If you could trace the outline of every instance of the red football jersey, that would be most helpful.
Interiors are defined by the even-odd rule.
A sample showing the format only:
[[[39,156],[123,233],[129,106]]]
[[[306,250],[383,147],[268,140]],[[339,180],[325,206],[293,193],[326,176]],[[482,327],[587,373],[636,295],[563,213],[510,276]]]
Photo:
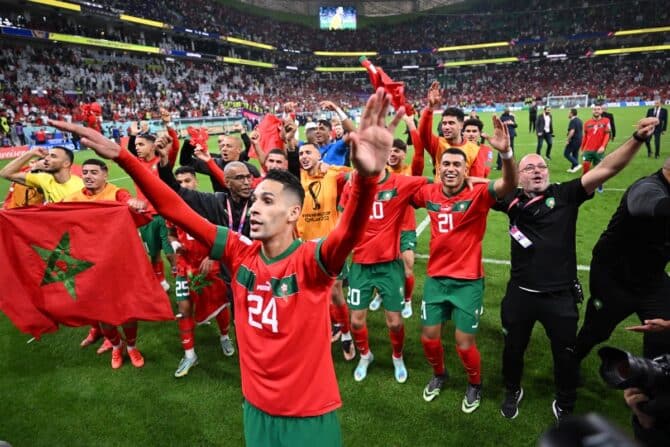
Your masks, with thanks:
[[[178,227],[175,226],[178,240],[184,249],[177,254],[177,274],[180,276],[187,276],[190,274],[197,274],[201,264],[204,259],[209,256],[209,250],[205,245],[194,238]],[[219,261],[212,263],[210,272],[207,276],[211,276],[218,275],[220,271],[220,266]]]
[[[412,231],[416,230],[416,222],[415,209],[411,206],[408,205],[403,218],[403,222],[401,226],[401,231]],[[395,169],[389,166],[390,172],[400,175],[412,176],[412,167],[409,165],[402,165],[399,169]]]
[[[223,260],[232,274],[232,286],[235,305],[235,325],[239,347],[242,390],[244,396],[250,403],[268,414],[276,416],[307,417],[322,415],[342,406],[332,359],[329,308],[331,289],[335,279],[326,273],[319,257],[320,242],[296,240],[282,255],[269,260],[261,251],[261,242],[253,241],[224,227],[218,227],[216,239],[210,257]]]
[[[157,177],[159,176],[158,165],[160,161],[160,157],[154,157],[151,161],[146,161],[138,157],[137,160],[147,169],[154,175]],[[136,194],[139,199],[143,200],[146,204],[146,212],[152,215],[157,214],[155,209],[148,199],[146,197],[139,187],[135,183]]]
[[[582,146],[582,151],[596,151],[602,147],[606,147],[609,141],[610,132],[611,132],[609,119],[601,117],[601,118],[597,120],[592,118],[586,121],[584,125],[584,132]]]
[[[364,239],[353,249],[353,262],[361,264],[374,264],[392,261],[400,257],[400,233],[404,220],[407,207],[412,194],[428,182],[427,178],[392,174],[387,171],[383,180],[379,182],[377,194],[365,233]],[[351,186],[347,183],[341,201],[341,207],[346,207]]]
[[[489,210],[495,202],[495,194],[492,181],[487,184],[476,184],[471,191],[466,187],[457,194],[449,197],[444,194],[441,184],[426,185],[413,195],[411,203],[415,206],[426,208],[430,217],[431,225],[430,256],[427,270],[429,277],[448,277],[456,279],[478,279],[484,276],[482,264],[482,242],[486,228],[486,220]]]

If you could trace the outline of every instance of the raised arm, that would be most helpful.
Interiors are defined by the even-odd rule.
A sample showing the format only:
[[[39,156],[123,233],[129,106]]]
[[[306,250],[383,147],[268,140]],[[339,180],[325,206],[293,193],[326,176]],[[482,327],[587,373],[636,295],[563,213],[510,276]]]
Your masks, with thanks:
[[[13,160],[0,170],[0,177],[4,178],[8,180],[23,184],[25,185],[27,172],[22,172],[22,168],[34,157],[43,157],[47,155],[47,151],[42,148],[38,147],[30,150],[20,155],[20,156]]]
[[[340,120],[342,124],[343,130],[347,133],[355,131],[355,124],[351,118],[338,106],[334,102],[327,100],[320,102],[320,106],[324,109],[334,112]]]
[[[424,144],[416,127],[413,117],[405,116],[403,118],[407,126],[414,150],[411,162],[411,176],[422,176],[425,164],[424,153]]]
[[[641,119],[637,124],[638,130],[626,141],[614,151],[605,157],[601,163],[581,177],[581,181],[585,191],[589,194],[593,193],[597,187],[601,185],[610,178],[614,176],[619,172],[630,162],[641,146],[653,133],[658,121],[655,117]]]
[[[388,128],[386,128],[386,118],[391,99],[390,95],[385,94],[383,88],[379,88],[370,98],[362,115],[360,129],[356,132],[350,133],[348,137],[352,144],[352,163],[356,171],[352,175],[352,188],[349,202],[353,206],[348,206],[341,216],[336,227],[327,237],[321,246],[321,259],[328,272],[335,274],[340,272],[348,255],[364,235],[365,229],[376,193],[378,177],[385,168],[393,140],[393,132],[405,112],[403,107],[397,112]]]
[[[173,191],[158,178],[150,173],[131,153],[92,129],[61,121],[49,121],[50,125],[62,130],[78,134],[81,138],[82,144],[92,149],[102,158],[113,159],[128,173],[159,213],[167,220],[172,222],[203,243],[210,249],[216,239],[217,227],[201,217],[196,213]]]
[[[489,143],[493,148],[500,152],[502,163],[502,178],[495,181],[494,186],[497,198],[501,198],[511,192],[517,187],[518,181],[518,175],[512,149],[510,147],[510,140],[508,127],[502,123],[498,117],[494,115],[492,120],[494,132],[492,136],[486,135],[482,135]]]

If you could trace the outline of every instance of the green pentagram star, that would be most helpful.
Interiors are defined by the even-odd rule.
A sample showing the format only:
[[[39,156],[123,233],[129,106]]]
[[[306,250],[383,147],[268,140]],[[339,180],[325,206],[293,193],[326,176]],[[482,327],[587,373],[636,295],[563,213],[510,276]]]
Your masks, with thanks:
[[[73,258],[70,254],[70,237],[68,232],[65,232],[55,248],[51,250],[34,245],[32,247],[46,263],[46,269],[42,281],[40,285],[43,286],[48,284],[62,282],[64,286],[75,302],[77,300],[75,288],[75,276],[91,267],[95,263],[79,259]]]

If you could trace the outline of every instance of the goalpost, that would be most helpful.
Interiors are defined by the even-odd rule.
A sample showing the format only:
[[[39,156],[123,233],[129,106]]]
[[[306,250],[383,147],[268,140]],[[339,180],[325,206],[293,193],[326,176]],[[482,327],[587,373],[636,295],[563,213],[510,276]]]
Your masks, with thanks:
[[[547,96],[545,100],[545,105],[549,106],[553,108],[573,108],[588,107],[589,102],[589,98],[587,94],[581,95],[555,96]]]

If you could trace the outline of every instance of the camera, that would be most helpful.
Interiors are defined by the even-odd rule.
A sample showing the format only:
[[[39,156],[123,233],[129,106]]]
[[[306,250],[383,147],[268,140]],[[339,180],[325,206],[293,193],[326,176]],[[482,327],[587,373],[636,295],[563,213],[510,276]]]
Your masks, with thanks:
[[[648,395],[653,396],[661,392],[667,392],[670,388],[670,354],[665,354],[652,360],[635,356],[625,351],[610,347],[604,347],[597,352],[601,359],[600,374],[604,381],[610,386],[617,389],[638,388]]]

